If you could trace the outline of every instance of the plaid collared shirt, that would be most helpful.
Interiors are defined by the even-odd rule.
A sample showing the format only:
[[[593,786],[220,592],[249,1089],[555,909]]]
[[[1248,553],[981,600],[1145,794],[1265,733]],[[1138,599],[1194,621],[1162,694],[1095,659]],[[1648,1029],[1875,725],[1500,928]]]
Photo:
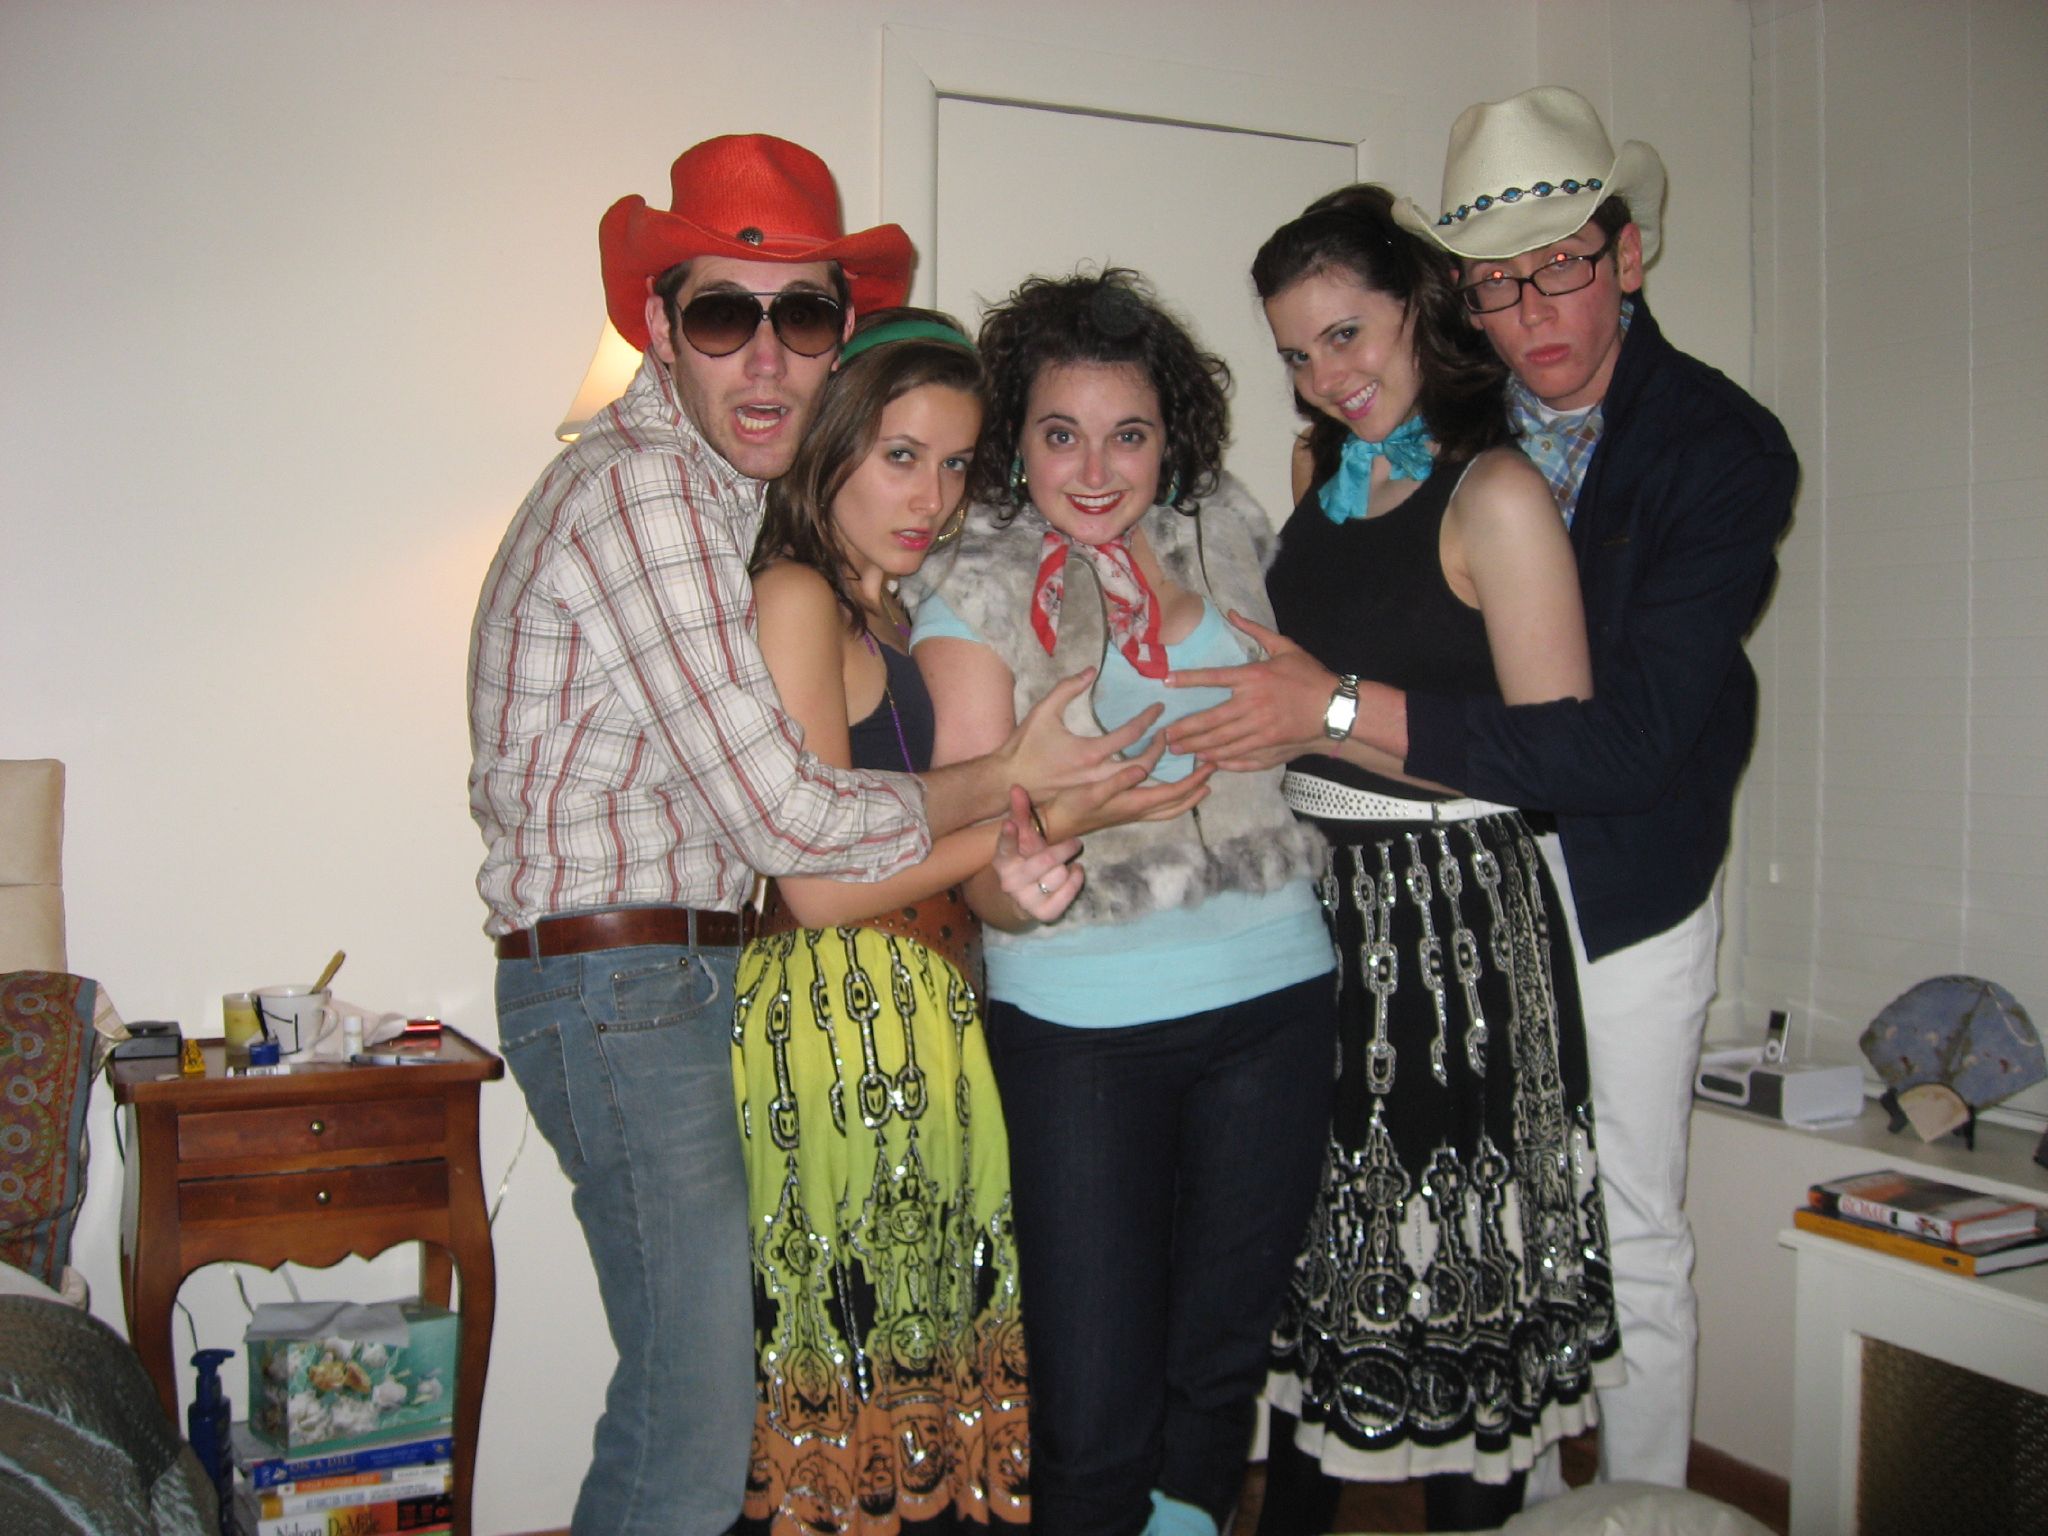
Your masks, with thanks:
[[[1573,521],[1586,470],[1604,429],[1604,401],[1575,412],[1558,412],[1545,407],[1518,377],[1510,376],[1507,391],[1510,418],[1524,452],[1545,477],[1568,529]],[[1622,303],[1619,326],[1625,337],[1634,312],[1632,303]]]
[[[749,893],[753,871],[883,876],[926,856],[922,785],[913,776],[832,769],[802,751],[798,728],[781,712],[753,634],[754,604],[746,567],[760,518],[762,486],[727,465],[681,413],[664,369],[650,355],[626,394],[551,464],[516,516],[483,583],[469,650],[470,806],[488,847],[478,881],[493,936],[526,927],[546,915],[608,905],[655,902],[737,911]]]
[[[1507,390],[1511,423],[1519,436],[1519,446],[1544,476],[1568,528],[1571,524],[1586,470],[1604,428],[1603,408],[1597,404],[1580,412],[1562,413],[1545,410],[1521,381],[1512,377]]]

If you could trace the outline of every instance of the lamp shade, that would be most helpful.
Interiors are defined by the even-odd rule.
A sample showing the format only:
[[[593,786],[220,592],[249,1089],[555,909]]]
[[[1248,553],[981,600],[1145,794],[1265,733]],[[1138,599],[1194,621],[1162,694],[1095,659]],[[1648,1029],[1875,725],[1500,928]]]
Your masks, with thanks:
[[[596,414],[622,396],[630,384],[642,361],[642,354],[630,345],[607,320],[585,375],[555,434],[562,442],[574,442]]]

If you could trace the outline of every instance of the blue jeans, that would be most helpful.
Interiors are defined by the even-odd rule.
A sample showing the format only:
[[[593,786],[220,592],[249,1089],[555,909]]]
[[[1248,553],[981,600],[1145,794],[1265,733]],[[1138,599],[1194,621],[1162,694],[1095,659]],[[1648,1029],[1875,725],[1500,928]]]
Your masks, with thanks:
[[[1008,1128],[1031,1392],[1033,1530],[1041,1536],[1134,1536],[1151,1516],[1151,1490],[1205,1510],[1225,1527],[1238,1497],[1276,1317],[1319,1184],[1332,1104],[1336,1035],[1332,980],[1327,975],[1234,1005],[1168,1021],[1122,1028],[1077,1028],[1048,1023],[1000,1001],[990,1005],[987,1032]]]
[[[646,946],[497,964],[496,990],[502,1054],[570,1182],[618,1357],[571,1527],[578,1536],[711,1536],[728,1528],[740,1510],[754,1414],[747,1192],[735,1112],[731,1057],[735,949]]]

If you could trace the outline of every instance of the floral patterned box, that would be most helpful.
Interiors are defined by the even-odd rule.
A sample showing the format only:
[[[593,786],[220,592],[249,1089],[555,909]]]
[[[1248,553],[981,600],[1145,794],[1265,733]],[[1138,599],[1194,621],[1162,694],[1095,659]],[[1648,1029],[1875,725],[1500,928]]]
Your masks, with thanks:
[[[245,1340],[248,1354],[251,1429],[276,1448],[293,1452],[316,1446],[341,1448],[391,1437],[396,1432],[431,1432],[452,1422],[457,1351],[457,1317],[450,1310],[413,1300],[366,1305],[318,1302],[261,1305],[255,1309]]]

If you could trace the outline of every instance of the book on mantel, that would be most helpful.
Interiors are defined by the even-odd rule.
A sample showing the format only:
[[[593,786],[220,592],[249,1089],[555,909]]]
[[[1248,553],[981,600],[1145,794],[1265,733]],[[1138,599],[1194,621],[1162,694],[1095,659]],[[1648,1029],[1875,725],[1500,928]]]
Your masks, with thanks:
[[[2042,1209],[2035,1204],[1987,1194],[1913,1174],[1888,1169],[1817,1183],[1808,1188],[1808,1205],[1822,1214],[1887,1227],[1933,1242],[1967,1246],[2031,1235],[2039,1231]]]
[[[1886,1171],[1811,1185],[1807,1204],[1794,1212],[1795,1228],[1964,1276],[1982,1276],[2048,1261],[2048,1211],[2028,1203],[1986,1195],[1912,1175]],[[1964,1234],[1961,1241],[1933,1235],[1941,1231]]]
[[[2048,1236],[1995,1239],[1987,1243],[1966,1246],[1942,1243],[1909,1235],[1894,1228],[1829,1216],[1807,1206],[1794,1210],[1794,1227],[1851,1244],[1966,1276],[1982,1276],[2048,1261]]]

